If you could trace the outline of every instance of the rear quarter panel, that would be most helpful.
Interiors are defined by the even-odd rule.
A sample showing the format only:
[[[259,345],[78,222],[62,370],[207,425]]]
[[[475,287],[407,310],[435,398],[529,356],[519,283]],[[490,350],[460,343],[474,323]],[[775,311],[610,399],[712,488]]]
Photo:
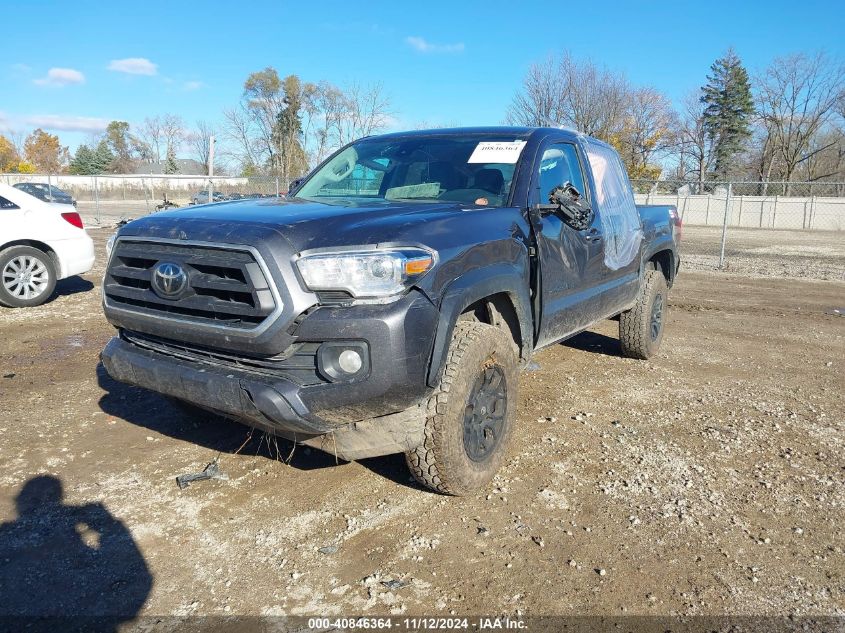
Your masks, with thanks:
[[[666,250],[671,251],[673,258],[673,264],[670,274],[670,282],[674,277],[678,256],[678,245],[675,234],[675,228],[670,214],[676,208],[671,205],[636,205],[642,219],[643,231],[642,262],[647,262],[658,252]]]

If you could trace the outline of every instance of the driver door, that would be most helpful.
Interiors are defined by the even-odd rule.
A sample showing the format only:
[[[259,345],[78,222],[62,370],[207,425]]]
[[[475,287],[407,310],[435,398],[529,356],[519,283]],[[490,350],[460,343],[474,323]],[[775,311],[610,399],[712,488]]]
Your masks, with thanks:
[[[603,242],[597,209],[589,228],[578,231],[566,223],[562,214],[554,213],[542,217],[537,213],[531,213],[538,245],[540,310],[538,348],[550,344],[585,328],[597,318],[600,311],[601,286],[605,274]],[[529,203],[532,208],[539,203],[548,203],[550,191],[569,182],[581,192],[589,205],[593,201],[583,170],[583,160],[577,147],[573,143],[555,142],[541,148],[533,179]]]

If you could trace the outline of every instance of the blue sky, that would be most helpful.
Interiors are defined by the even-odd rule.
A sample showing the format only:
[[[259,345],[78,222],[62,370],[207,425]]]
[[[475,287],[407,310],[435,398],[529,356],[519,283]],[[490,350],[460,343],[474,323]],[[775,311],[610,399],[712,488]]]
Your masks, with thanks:
[[[842,60],[844,48],[845,3],[805,1],[613,2],[588,3],[524,1],[332,2],[178,2],[79,2],[7,2],[3,11],[3,59],[0,65],[0,130],[29,130],[39,126],[56,133],[73,149],[106,121],[118,118],[136,124],[152,114],[175,113],[190,124],[199,119],[218,121],[224,108],[237,104],[245,77],[271,64],[283,75],[296,72],[305,81],[326,80],[336,84],[382,82],[391,98],[397,129],[421,124],[501,124],[508,105],[530,63],[565,49],[627,74],[634,84],[655,86],[676,101],[702,84],[712,61],[733,45],[751,72],[764,67],[776,55],[823,50]]]

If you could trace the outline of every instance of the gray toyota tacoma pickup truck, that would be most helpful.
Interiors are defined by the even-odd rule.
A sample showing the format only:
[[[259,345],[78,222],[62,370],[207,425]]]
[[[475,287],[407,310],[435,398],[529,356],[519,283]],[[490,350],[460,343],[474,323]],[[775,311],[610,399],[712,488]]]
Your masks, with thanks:
[[[408,132],[363,138],[340,149],[293,187],[287,197],[216,203],[157,213],[128,223],[112,238],[103,288],[104,314],[118,330],[101,355],[109,375],[349,460],[402,452],[413,475],[424,485],[447,494],[468,494],[486,485],[501,466],[514,427],[520,370],[536,351],[577,334],[602,319],[618,317],[622,352],[641,360],[653,355],[663,339],[667,297],[679,266],[680,219],[672,206],[635,206],[631,186],[617,152],[600,141],[565,129],[493,127]]]

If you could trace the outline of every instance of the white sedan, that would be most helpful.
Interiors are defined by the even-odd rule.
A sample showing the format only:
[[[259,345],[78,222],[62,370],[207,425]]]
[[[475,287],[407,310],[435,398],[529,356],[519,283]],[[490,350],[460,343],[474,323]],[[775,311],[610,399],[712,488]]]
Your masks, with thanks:
[[[28,307],[42,304],[51,296],[57,280],[84,273],[92,268],[95,258],[93,241],[84,229],[81,218],[72,205],[50,204],[6,184],[0,184],[0,305],[11,307]]]

